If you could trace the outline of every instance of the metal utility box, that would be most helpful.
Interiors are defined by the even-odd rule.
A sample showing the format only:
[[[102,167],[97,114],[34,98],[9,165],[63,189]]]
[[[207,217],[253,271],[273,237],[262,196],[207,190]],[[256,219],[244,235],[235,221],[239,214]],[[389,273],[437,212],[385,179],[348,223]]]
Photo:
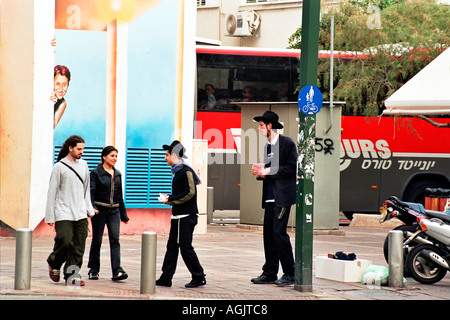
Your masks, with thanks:
[[[263,221],[264,211],[261,206],[262,196],[262,181],[257,181],[251,172],[252,163],[259,163],[263,162],[263,158],[264,146],[267,142],[267,138],[259,134],[257,123],[253,121],[253,117],[262,115],[265,111],[270,110],[278,114],[279,118],[279,122],[283,124],[284,128],[278,131],[283,135],[291,137],[296,143],[298,134],[298,104],[294,102],[256,102],[251,103],[237,103],[241,110],[241,118],[240,171],[240,224],[247,224],[262,225]],[[295,206],[292,206],[289,221],[289,226],[295,226]]]
[[[257,123],[253,121],[253,117],[262,115],[265,111],[270,110],[278,114],[279,120],[285,127],[278,132],[293,139],[297,144],[298,130],[298,120],[299,108],[297,103],[291,102],[263,102],[259,103],[239,103],[241,110],[241,120],[240,167],[240,224],[263,225],[264,211],[261,206],[262,196],[262,181],[258,181],[251,173],[252,164],[263,162],[264,145],[267,143],[267,139],[259,134]],[[313,219],[314,229],[339,229],[339,191],[340,173],[339,169],[341,118],[341,109],[342,103],[336,103],[333,108],[329,108],[329,102],[324,102],[322,108],[316,116],[315,166],[314,207],[314,215]],[[296,209],[294,204],[291,208],[288,226],[295,226]]]
[[[340,193],[340,162],[341,128],[341,112],[343,103],[336,102],[332,108],[329,107],[329,103],[324,103],[321,109],[316,116],[315,162],[314,189],[314,208],[313,225],[315,230],[324,230],[339,229]]]

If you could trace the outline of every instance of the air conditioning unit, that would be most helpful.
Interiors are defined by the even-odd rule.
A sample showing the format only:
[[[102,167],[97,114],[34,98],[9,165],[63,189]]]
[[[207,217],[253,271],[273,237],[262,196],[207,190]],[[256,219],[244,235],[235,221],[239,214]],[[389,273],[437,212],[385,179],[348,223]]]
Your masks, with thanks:
[[[260,16],[256,12],[252,11],[245,11],[241,12],[233,13],[227,16],[226,23],[226,29],[229,36],[237,36],[241,37],[246,36],[255,36],[256,32],[259,27],[260,23]]]

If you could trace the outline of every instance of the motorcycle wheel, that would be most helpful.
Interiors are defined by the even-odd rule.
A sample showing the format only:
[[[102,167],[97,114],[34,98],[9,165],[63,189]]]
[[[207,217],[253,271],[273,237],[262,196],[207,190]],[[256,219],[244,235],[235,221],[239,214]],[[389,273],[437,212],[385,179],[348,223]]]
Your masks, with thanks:
[[[406,258],[411,247],[415,246],[417,244],[415,243],[410,243],[404,250],[404,276],[406,277],[410,276],[406,267]],[[389,235],[387,235],[384,242],[383,247],[383,251],[386,262],[389,263]],[[417,231],[417,228],[413,226],[409,225],[401,225],[397,227],[392,230],[408,231],[413,233]],[[405,241],[406,240],[405,235],[403,241]]]
[[[439,281],[446,275],[447,269],[429,260],[422,256],[423,250],[433,251],[441,256],[445,255],[442,250],[435,246],[426,244],[422,244],[416,246],[412,248],[408,255],[406,260],[406,264],[408,271],[411,275],[413,279],[421,283],[426,284],[431,284],[435,283]]]

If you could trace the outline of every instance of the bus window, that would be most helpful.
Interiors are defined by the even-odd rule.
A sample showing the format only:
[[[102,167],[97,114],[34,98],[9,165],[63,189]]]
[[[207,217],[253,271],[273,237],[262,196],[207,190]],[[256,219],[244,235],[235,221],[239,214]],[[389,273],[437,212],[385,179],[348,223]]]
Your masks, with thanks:
[[[207,54],[197,53],[197,99],[198,103],[197,110],[202,111],[240,111],[235,102],[252,102],[297,101],[296,92],[298,85],[298,78],[299,62],[297,57],[280,57],[245,55],[219,54]]]

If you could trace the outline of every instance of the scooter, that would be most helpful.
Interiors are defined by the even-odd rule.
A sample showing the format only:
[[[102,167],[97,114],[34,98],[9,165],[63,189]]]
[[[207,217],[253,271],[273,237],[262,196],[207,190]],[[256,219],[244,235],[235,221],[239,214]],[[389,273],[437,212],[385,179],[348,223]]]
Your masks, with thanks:
[[[427,235],[427,241],[432,242],[427,244],[419,244],[412,248],[405,259],[406,268],[413,279],[421,283],[428,284],[436,283],[442,279],[450,269],[450,225],[441,220],[436,218],[418,217],[417,221],[422,232]],[[416,238],[420,237],[420,233],[416,231],[416,235],[406,239],[412,241]]]
[[[379,220],[380,224],[393,218],[397,218],[402,221],[406,225],[417,225],[417,217],[424,216],[430,218],[437,218],[441,220],[445,223],[450,224],[450,214],[445,213],[440,211],[426,210],[422,204],[418,203],[406,202],[402,201],[395,196],[391,196],[386,200],[384,201],[383,205],[380,209],[381,216]]]
[[[396,218],[405,223],[393,229],[395,230],[399,230],[403,232],[404,241],[406,242],[409,237],[411,239],[406,243],[404,243],[404,257],[406,257],[411,248],[418,244],[432,244],[431,242],[427,241],[428,235],[424,234],[420,228],[418,222],[417,218],[435,218],[439,219],[445,223],[450,225],[450,214],[438,211],[426,210],[422,204],[402,201],[395,196],[392,196],[385,200],[382,207],[380,207],[380,215],[379,222],[383,223],[394,218]],[[383,252],[386,260],[388,263],[389,252],[388,254],[389,242],[389,238],[387,235],[383,247]],[[408,276],[408,272],[405,266],[404,274]],[[417,233],[414,237],[412,236]]]

